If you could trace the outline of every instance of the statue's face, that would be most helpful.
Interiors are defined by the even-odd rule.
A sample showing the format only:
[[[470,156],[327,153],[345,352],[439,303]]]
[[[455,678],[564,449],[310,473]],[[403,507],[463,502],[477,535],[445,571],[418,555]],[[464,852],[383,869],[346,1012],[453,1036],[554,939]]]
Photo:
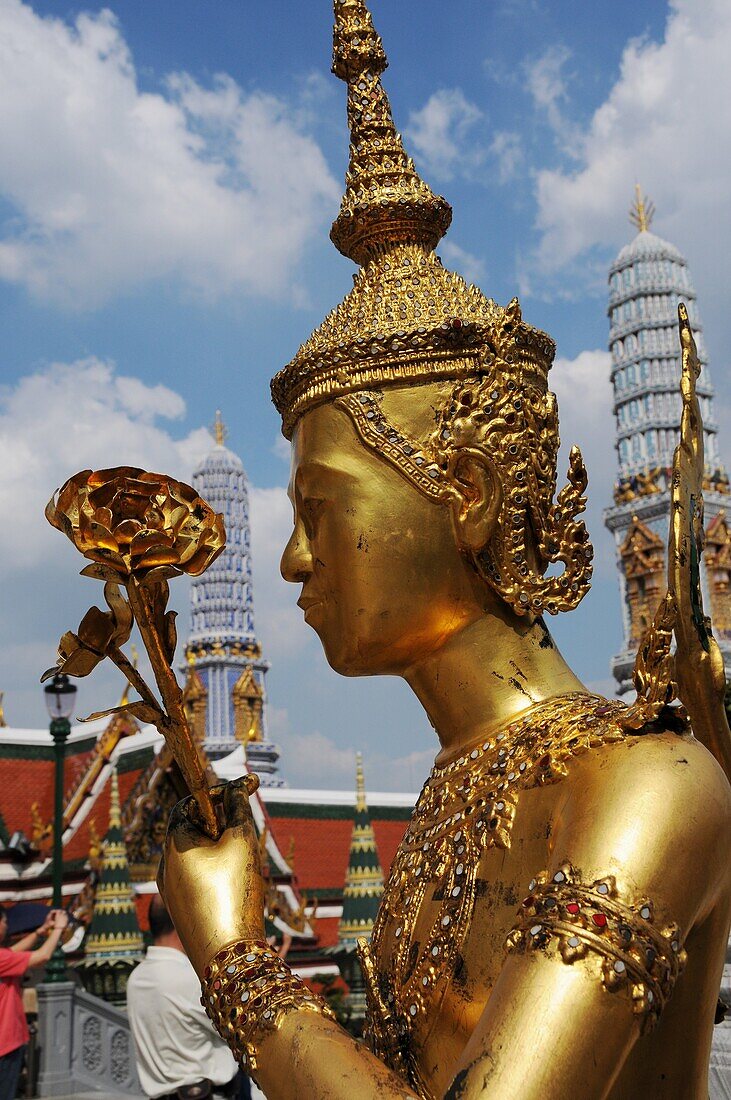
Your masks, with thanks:
[[[299,602],[307,622],[319,635],[331,667],[346,675],[387,673],[402,674],[481,613],[472,572],[458,550],[449,508],[427,499],[397,471],[363,444],[347,414],[332,404],[310,410],[299,422],[294,434],[290,495],[294,509],[294,530],[282,557],[281,570],[286,580],[303,584]]]

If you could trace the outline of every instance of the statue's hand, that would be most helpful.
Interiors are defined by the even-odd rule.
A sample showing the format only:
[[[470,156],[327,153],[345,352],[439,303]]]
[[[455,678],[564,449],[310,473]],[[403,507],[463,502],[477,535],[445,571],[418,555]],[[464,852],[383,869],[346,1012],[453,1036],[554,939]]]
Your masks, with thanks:
[[[250,775],[212,789],[211,794],[224,829],[218,841],[211,840],[198,826],[194,800],[189,796],[175,806],[171,815],[158,876],[158,887],[188,956],[198,975],[202,977],[206,966],[223,947],[238,940],[264,940],[264,887],[260,865],[259,844],[248,799],[258,785],[257,777]]]

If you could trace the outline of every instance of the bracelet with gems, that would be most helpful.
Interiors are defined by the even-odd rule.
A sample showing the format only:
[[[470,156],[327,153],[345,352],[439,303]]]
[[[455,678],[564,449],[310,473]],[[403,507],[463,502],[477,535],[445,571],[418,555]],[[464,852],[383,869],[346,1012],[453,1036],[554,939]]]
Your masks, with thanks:
[[[641,1017],[642,1029],[654,1026],[686,961],[677,925],[657,926],[654,921],[654,907],[650,899],[627,905],[619,896],[614,878],[608,875],[588,885],[579,880],[570,864],[565,864],[550,877],[545,872],[529,883],[529,894],[523,901],[519,920],[507,939],[508,950],[519,951],[556,948],[563,962],[570,964],[592,955],[601,959],[601,981],[605,989],[612,992],[624,988],[631,992],[634,1013]]]
[[[294,974],[274,950],[265,941],[244,941],[229,945],[219,952],[206,969],[202,983],[202,1004],[219,1034],[227,1042],[238,1061],[250,1072],[257,1069],[256,1049],[268,1034],[278,1029],[286,1016],[293,1011],[311,1011],[335,1020],[334,1014],[321,998],[312,992],[302,980]]]

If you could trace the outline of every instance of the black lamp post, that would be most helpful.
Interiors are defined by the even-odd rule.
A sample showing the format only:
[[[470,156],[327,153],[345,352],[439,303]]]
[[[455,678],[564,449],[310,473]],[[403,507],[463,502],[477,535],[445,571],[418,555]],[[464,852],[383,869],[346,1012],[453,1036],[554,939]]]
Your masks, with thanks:
[[[62,841],[65,745],[70,733],[70,719],[77,689],[64,674],[56,674],[50,683],[45,686],[44,695],[50,719],[50,731],[54,744],[54,809],[53,832],[53,909],[62,908],[63,857]],[[59,941],[52,957],[47,964],[45,982],[62,982],[67,980],[65,958]]]

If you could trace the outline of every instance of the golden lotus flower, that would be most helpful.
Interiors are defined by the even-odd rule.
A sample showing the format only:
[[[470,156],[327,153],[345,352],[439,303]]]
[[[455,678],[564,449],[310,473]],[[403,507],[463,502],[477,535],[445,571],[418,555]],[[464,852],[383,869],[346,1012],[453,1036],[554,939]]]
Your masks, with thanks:
[[[202,573],[225,547],[225,532],[222,514],[216,514],[192,487],[162,474],[150,473],[131,466],[93,472],[86,470],[71,477],[46,507],[46,517],[52,525],[67,535],[82,554],[96,564],[82,571],[92,577],[125,583],[131,576],[142,580],[155,569],[159,578],[185,573],[196,576]]]

